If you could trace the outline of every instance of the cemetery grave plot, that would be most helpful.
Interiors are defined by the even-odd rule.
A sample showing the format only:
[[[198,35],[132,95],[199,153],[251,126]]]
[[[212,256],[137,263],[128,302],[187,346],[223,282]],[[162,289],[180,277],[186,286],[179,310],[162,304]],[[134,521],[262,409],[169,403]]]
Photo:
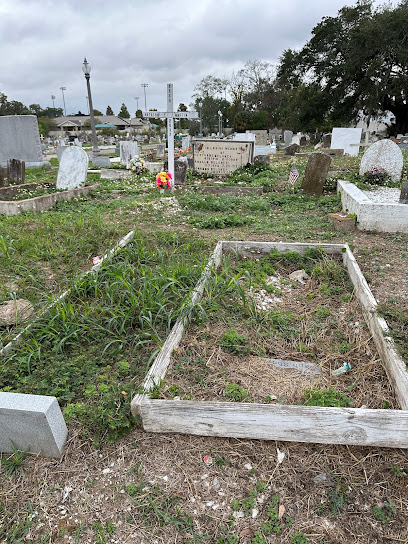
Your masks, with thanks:
[[[408,374],[390,339],[385,337],[387,330],[385,322],[376,316],[376,303],[348,246],[324,244],[329,256],[320,253],[320,247],[314,244],[298,244],[239,242],[220,242],[196,290],[196,303],[205,289],[206,296],[194,310],[194,322],[180,348],[185,322],[179,320],[148,373],[144,383],[145,394],[137,395],[132,402],[133,413],[141,416],[145,430],[156,432],[179,432],[192,434],[330,443],[408,447],[407,432]],[[278,368],[271,359],[315,363],[304,373]],[[251,256],[256,260],[229,260],[220,275],[210,270],[221,265],[223,250]],[[299,267],[308,270],[311,277],[303,284],[287,276]],[[344,363],[351,363],[351,370],[337,378],[331,374]],[[381,359],[394,390],[393,394],[381,363]],[[369,337],[372,333],[381,358]],[[341,264],[342,257],[350,277]],[[172,360],[172,368],[167,376],[167,369]]]
[[[69,421],[81,423],[85,435],[91,437],[96,445],[101,441],[110,442],[129,431],[134,423],[130,413],[130,401],[149,364],[149,359],[181,312],[202,270],[204,242],[188,240],[186,236],[163,233],[148,236],[136,233],[133,240],[115,256],[93,273],[79,278],[73,284],[68,295],[58,300],[23,333],[19,343],[3,357],[0,372],[0,387],[3,391],[53,396],[57,398]]]
[[[5,188],[0,190],[0,199],[4,201],[15,201],[24,200],[53,193],[62,191],[62,189],[57,189],[55,185],[51,183],[47,182],[41,183],[30,183],[11,186]]]
[[[88,195],[92,191],[98,188],[99,184],[92,184],[70,190],[59,189],[53,184],[49,182],[36,182],[34,183],[28,183],[0,188],[0,213],[7,215],[17,215],[25,211],[40,211],[52,208],[56,202],[62,201],[66,201]]]
[[[353,287],[341,262],[341,258],[330,257],[313,248],[302,257],[296,252],[279,253],[272,251],[270,255],[259,258],[224,258],[222,268],[209,284],[206,297],[198,308],[181,345],[175,353],[164,386],[169,391],[163,396],[176,395],[183,399],[241,401],[263,403],[304,404],[313,393],[313,389],[326,390],[331,388],[340,391],[333,396],[346,406],[380,408],[397,406],[358,303],[353,294]],[[333,371],[342,366],[346,361],[352,369],[339,377],[332,376]],[[298,274],[299,280],[292,279],[300,269],[305,270],[307,279]]]

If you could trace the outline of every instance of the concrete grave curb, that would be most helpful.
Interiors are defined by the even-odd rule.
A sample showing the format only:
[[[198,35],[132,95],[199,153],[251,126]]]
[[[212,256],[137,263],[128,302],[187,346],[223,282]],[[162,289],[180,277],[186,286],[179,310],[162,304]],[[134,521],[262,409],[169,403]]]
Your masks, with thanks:
[[[26,211],[31,211],[40,212],[51,208],[59,201],[69,201],[75,198],[79,198],[87,194],[101,185],[94,184],[74,189],[47,194],[32,198],[15,201],[7,201],[1,200],[2,194],[11,193],[17,194],[18,189],[25,189],[36,188],[43,185],[55,185],[48,182],[41,182],[39,183],[33,183],[10,186],[5,187],[0,189],[0,214],[4,214],[9,216],[16,215]]]
[[[357,220],[357,227],[361,230],[384,232],[395,232],[408,233],[408,205],[400,203],[383,203],[374,202],[352,183],[338,179],[337,186],[337,191],[341,194],[342,208],[345,213],[356,216]]]

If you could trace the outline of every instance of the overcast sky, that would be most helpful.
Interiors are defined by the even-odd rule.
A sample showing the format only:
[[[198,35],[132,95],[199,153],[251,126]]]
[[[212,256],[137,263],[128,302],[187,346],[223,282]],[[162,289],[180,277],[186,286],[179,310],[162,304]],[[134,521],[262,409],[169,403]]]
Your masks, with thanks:
[[[0,91],[7,95],[9,100],[18,100],[26,104],[38,103],[43,107],[52,106],[51,95],[55,95],[55,107],[63,107],[61,87],[66,87],[65,98],[67,114],[79,112],[88,113],[86,84],[81,65],[85,55],[91,65],[91,83],[94,108],[104,112],[109,104],[117,115],[123,101],[133,116],[137,108],[135,97],[139,96],[139,107],[144,110],[144,97],[142,83],[146,83],[147,108],[166,109],[166,84],[172,82],[174,86],[174,102],[176,106],[181,102],[189,105],[196,84],[207,75],[226,77],[243,66],[247,60],[260,60],[276,63],[284,49],[299,48],[310,38],[312,28],[325,16],[335,16],[340,7],[356,4],[356,0],[111,0],[0,0]]]

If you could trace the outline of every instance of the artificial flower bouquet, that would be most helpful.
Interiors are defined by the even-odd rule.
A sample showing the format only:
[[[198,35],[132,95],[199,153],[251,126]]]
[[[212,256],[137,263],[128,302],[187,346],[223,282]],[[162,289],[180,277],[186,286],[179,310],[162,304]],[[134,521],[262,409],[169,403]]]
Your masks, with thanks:
[[[129,169],[134,173],[138,175],[139,175],[144,172],[147,168],[145,161],[141,158],[137,157],[133,157],[135,158],[132,158],[127,166],[127,169]]]
[[[158,172],[156,179],[156,183],[158,188],[163,193],[165,188],[170,189],[171,187],[171,183],[172,177],[170,173],[168,172],[163,171],[159,173]]]

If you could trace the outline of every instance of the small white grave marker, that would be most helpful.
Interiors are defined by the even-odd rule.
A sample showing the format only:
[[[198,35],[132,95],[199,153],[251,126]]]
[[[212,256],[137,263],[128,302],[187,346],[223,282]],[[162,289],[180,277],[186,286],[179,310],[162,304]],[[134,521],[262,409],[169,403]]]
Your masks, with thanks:
[[[173,103],[173,84],[170,82],[167,86],[167,112],[159,112],[155,111],[143,112],[143,116],[147,118],[167,118],[168,150],[168,170],[172,177],[172,190],[174,187],[174,181],[175,177],[174,166],[174,119],[198,119],[199,115],[198,112],[174,112]]]

